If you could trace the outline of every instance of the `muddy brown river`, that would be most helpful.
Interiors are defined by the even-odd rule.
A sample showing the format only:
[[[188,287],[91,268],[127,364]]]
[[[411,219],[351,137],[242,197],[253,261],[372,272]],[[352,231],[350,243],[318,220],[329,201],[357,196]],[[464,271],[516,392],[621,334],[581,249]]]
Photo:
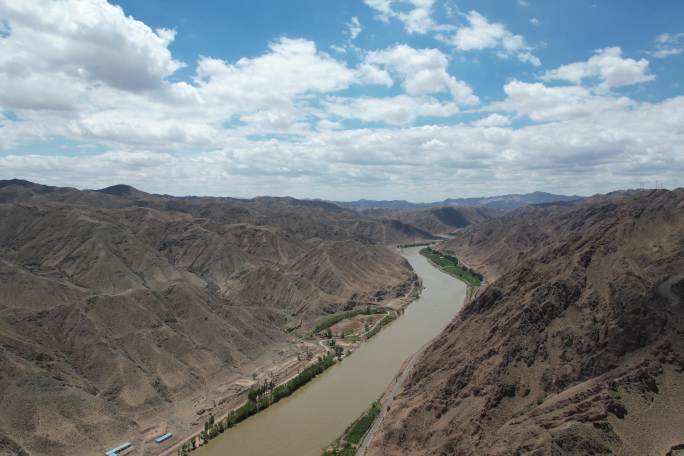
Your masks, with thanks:
[[[418,247],[401,250],[403,255],[422,279],[425,287],[420,298],[408,306],[404,314],[369,341],[364,343],[350,356],[292,395],[234,427],[191,454],[201,456],[320,456],[324,449],[333,441],[380,396],[398,373],[403,362],[441,332],[462,306],[466,293],[466,285],[431,266],[425,258],[418,253]]]

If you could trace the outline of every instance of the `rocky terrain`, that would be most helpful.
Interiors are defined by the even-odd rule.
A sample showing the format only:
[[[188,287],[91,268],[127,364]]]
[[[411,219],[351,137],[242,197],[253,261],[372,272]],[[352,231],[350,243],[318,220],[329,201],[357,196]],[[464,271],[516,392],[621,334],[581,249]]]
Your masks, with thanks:
[[[684,189],[613,195],[572,203],[529,207],[464,230],[456,238],[439,246],[486,270],[490,285],[474,300],[467,304],[441,335],[426,348],[370,446],[369,455],[627,455],[631,456],[662,455],[684,443],[684,202]]]
[[[430,233],[398,221],[366,217],[331,204],[282,198],[245,199],[154,196],[124,185],[93,191],[51,187],[15,180],[0,182],[0,428],[0,455],[72,455],[97,453],[134,436],[166,430],[186,430],[205,411],[231,398],[234,382],[277,360],[279,353],[293,353],[300,340],[296,337],[324,315],[370,302],[378,302],[408,293],[416,277],[405,260],[382,244],[429,239]]]

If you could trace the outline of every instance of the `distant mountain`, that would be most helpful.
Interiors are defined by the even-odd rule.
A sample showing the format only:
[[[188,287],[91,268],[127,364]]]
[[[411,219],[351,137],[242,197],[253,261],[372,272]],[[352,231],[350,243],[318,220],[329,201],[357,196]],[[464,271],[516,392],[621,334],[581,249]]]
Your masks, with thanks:
[[[504,210],[486,207],[448,206],[433,207],[405,210],[379,209],[370,209],[359,211],[363,215],[393,220],[409,225],[437,236],[449,234],[469,226],[506,214]]]
[[[403,200],[373,200],[361,199],[356,201],[346,202],[334,202],[342,207],[359,210],[374,209],[411,210],[443,206],[471,206],[486,207],[495,209],[510,210],[533,204],[539,204],[577,201],[584,198],[576,195],[571,196],[554,194],[543,192],[535,192],[526,194],[510,194],[498,196],[486,197],[462,198],[449,198],[442,201],[426,203],[415,203]]]

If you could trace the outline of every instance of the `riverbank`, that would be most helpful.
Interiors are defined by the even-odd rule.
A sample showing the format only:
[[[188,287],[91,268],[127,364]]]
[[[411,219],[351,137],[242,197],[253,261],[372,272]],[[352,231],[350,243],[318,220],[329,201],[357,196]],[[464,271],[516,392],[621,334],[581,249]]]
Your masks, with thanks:
[[[363,420],[368,418],[368,412],[360,418],[339,438],[324,452],[322,456],[364,456],[367,448],[372,440],[375,433],[380,427],[385,415],[389,410],[395,397],[399,392],[403,383],[413,368],[415,362],[424,348],[423,346],[420,351],[416,352],[402,367],[402,369],[380,399],[382,405],[378,408],[378,412],[370,423]],[[476,272],[469,269],[461,267],[457,259],[450,255],[434,250],[430,247],[420,248],[419,253],[424,256],[433,267],[461,281],[467,285],[466,302],[474,297],[483,281],[483,277]],[[358,422],[367,425],[361,439],[357,439],[353,433],[349,439],[351,431]],[[356,428],[356,433],[360,432]]]
[[[274,390],[282,387],[315,364],[318,357],[334,353],[339,362],[348,356],[367,340],[376,335],[384,327],[396,319],[410,303],[419,297],[423,285],[417,276],[411,283],[411,287],[402,295],[387,299],[379,297],[383,302],[382,306],[376,303],[327,317],[316,323],[313,330],[302,334],[299,343],[305,348],[299,351],[297,355],[264,370],[249,381],[245,380],[241,391],[222,407],[218,406],[211,412],[207,412],[203,421],[208,422],[213,413],[214,421],[210,427],[217,426],[212,438],[203,440],[202,433],[210,431],[207,426],[198,427],[202,422],[194,422],[195,430],[156,454],[160,456],[170,456],[178,454],[185,446],[188,450],[185,454],[192,452],[207,444],[211,440],[235,425],[227,426],[226,421],[233,414],[249,405],[249,393],[252,387],[267,382],[272,382]],[[347,321],[365,315],[377,316],[370,326],[358,334],[348,334],[352,337],[312,337],[316,334],[331,328],[342,325]],[[247,417],[263,411],[266,407],[261,407]],[[223,422],[223,430],[218,426]]]
[[[391,383],[406,360],[441,331],[458,310],[466,294],[466,286],[432,267],[418,252],[416,247],[401,252],[423,280],[424,290],[419,299],[404,309],[404,315],[388,325],[374,337],[360,345],[352,354],[323,373],[295,394],[282,400],[219,436],[196,452],[196,456],[221,456],[225,454],[257,454],[261,456],[320,456],[322,451],[368,408],[371,403],[379,398]]]
[[[447,253],[436,250],[430,247],[425,247],[420,250],[420,254],[426,257],[437,267],[447,273],[464,282],[468,285],[474,287],[480,287],[484,278],[481,274],[461,264],[457,258]]]

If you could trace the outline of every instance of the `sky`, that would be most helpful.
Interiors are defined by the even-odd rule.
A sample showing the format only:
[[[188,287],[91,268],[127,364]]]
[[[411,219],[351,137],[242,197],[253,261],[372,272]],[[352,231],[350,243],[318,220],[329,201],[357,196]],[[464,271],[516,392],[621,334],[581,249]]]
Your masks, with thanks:
[[[537,191],[587,195],[625,188],[684,187],[684,1],[576,0],[569,2],[533,0],[263,0],[242,1],[136,0],[0,0],[0,179],[20,178],[51,185],[97,188],[123,183],[154,193],[248,197],[266,195],[349,200],[361,198],[423,201]]]

